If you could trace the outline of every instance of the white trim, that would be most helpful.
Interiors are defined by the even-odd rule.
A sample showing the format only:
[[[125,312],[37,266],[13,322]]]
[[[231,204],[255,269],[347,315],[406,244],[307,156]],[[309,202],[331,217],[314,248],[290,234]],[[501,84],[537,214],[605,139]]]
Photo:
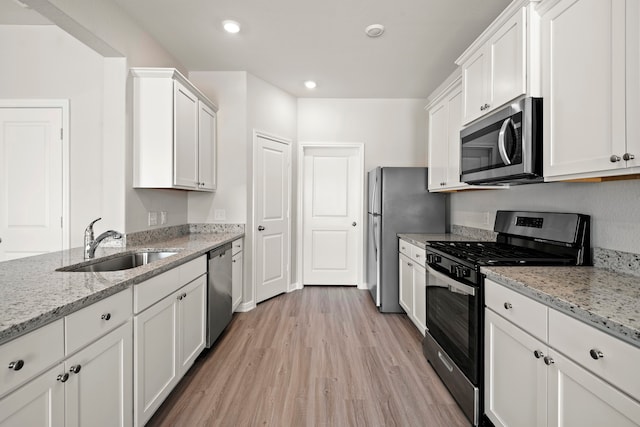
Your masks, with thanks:
[[[70,153],[69,142],[70,126],[69,103],[69,99],[0,99],[0,108],[60,108],[62,112],[62,126],[63,130],[62,145],[62,214],[63,218],[62,223],[62,250],[68,250],[70,247],[70,211],[69,188],[70,183],[69,176],[69,169]]]
[[[286,281],[287,285],[287,293],[290,288],[291,280],[291,260],[292,226],[291,215],[292,187],[291,150],[292,140],[269,133],[261,130],[253,129],[252,167],[255,171],[255,165],[258,136],[275,142],[283,144],[289,147],[289,158],[287,170],[288,190],[287,217],[288,239],[288,252],[286,256],[287,262],[287,277]],[[251,265],[252,289],[253,299],[249,302],[240,305],[241,309],[246,304],[252,304],[251,308],[255,308],[257,304],[257,286],[256,288],[257,281],[255,265],[256,253],[256,246],[253,237],[253,228],[245,230],[245,238],[250,241],[251,251]],[[256,221],[256,175],[252,172],[252,183],[251,192],[252,196],[251,217],[251,227],[255,227]]]
[[[291,283],[287,291],[287,293],[293,292],[297,290],[300,290],[304,287],[298,282],[294,282],[296,283]]]
[[[297,167],[298,165],[297,218],[297,248],[296,259],[297,271],[296,278],[299,289],[304,288],[303,279],[303,238],[304,234],[303,201],[304,155],[305,148],[349,148],[358,150],[359,164],[361,172],[360,191],[360,203],[361,209],[359,222],[363,225],[358,228],[358,239],[359,248],[358,255],[360,268],[358,273],[357,284],[357,289],[368,289],[364,280],[365,270],[365,262],[364,229],[366,225],[365,218],[366,211],[365,198],[365,183],[366,177],[364,163],[364,153],[365,147],[364,143],[352,142],[338,143],[340,142],[300,142],[298,146]]]
[[[236,312],[248,312],[256,308],[256,304],[252,301],[251,302],[243,303],[240,304],[235,311]]]

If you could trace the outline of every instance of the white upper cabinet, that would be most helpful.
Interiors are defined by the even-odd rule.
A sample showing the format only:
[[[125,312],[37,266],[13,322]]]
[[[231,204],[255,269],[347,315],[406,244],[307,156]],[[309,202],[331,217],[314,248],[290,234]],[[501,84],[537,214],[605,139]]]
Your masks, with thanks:
[[[462,55],[456,62],[462,68],[462,124],[467,124],[522,95],[539,96],[538,49],[539,45],[538,16],[535,12],[531,0],[523,0],[513,2],[482,34]]]
[[[217,107],[182,75],[177,70],[169,68],[132,68],[133,88],[134,188],[170,188],[190,190],[212,191],[216,190],[216,117]]]
[[[436,95],[431,103],[426,107],[429,115],[429,128],[428,135],[429,141],[428,154],[428,190],[433,191],[447,191],[461,189],[469,186],[460,182],[460,142],[462,90],[460,77],[458,77],[440,94]]]

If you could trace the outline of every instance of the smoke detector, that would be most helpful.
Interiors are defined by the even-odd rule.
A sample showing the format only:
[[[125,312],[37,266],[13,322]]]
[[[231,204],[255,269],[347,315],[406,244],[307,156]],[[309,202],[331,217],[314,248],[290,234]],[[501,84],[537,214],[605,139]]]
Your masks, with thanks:
[[[383,25],[379,24],[373,24],[371,25],[370,25],[365,28],[365,32],[369,37],[374,38],[381,36],[384,32],[385,28]]]

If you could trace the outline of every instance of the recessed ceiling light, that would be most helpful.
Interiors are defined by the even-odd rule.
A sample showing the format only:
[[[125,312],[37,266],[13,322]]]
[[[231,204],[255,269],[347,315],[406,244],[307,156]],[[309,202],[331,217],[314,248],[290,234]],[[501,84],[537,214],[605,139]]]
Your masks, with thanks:
[[[309,80],[304,82],[305,87],[309,89],[314,89],[318,86],[317,85],[315,81],[314,81]]]
[[[381,36],[384,32],[385,31],[385,27],[383,25],[379,24],[374,24],[370,25],[365,28],[365,32],[369,37],[373,38]]]
[[[222,22],[223,26],[224,29],[229,33],[235,34],[239,32],[240,30],[240,25],[237,21],[231,20],[226,20]]]

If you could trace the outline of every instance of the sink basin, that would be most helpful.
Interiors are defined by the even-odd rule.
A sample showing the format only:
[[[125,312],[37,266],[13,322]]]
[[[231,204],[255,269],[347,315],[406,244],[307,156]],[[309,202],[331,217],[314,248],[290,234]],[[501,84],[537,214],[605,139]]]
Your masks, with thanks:
[[[166,258],[173,255],[177,254],[177,252],[167,251],[151,252],[153,251],[146,251],[144,252],[139,252],[123,254],[119,256],[95,262],[90,264],[77,267],[72,266],[59,269],[58,271],[81,272],[99,272],[118,271],[125,270],[148,264],[149,263]]]

